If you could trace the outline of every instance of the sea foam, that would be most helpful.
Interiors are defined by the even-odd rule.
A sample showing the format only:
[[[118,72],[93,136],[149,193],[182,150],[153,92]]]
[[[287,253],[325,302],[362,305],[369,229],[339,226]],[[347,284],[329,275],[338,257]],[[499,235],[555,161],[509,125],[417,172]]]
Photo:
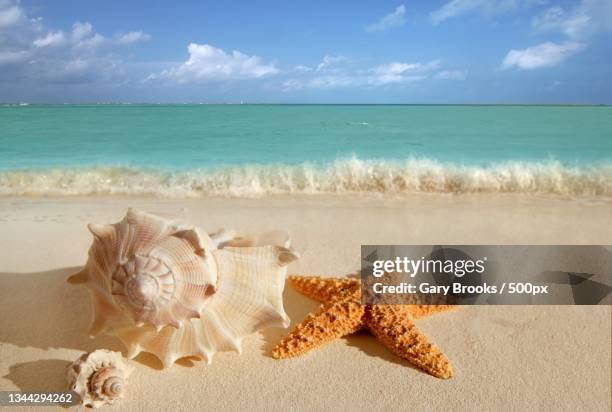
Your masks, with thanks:
[[[350,158],[323,165],[306,163],[295,165],[252,165],[195,169],[175,171],[128,167],[107,167],[6,171],[0,172],[0,195],[27,195],[31,196],[50,195],[128,195],[172,197],[256,197],[278,194],[350,194],[373,193],[397,195],[416,193],[516,193],[612,197],[612,163],[591,167],[569,167],[557,162],[510,162],[487,166],[452,165],[425,159],[410,159],[405,161],[369,160]]]

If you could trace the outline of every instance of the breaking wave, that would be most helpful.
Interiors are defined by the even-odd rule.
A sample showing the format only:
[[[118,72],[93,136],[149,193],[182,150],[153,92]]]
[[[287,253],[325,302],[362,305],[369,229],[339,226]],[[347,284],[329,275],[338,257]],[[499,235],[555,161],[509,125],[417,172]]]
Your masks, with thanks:
[[[425,159],[412,159],[404,161],[366,160],[350,158],[323,165],[305,163],[297,165],[257,165],[194,169],[174,171],[127,167],[104,167],[36,170],[0,171],[0,195],[26,195],[33,196],[56,195],[128,195],[172,197],[257,197],[275,194],[343,194],[376,193],[400,195],[414,193],[507,193],[553,194],[577,196],[612,196],[612,163],[593,167],[569,167],[557,162],[512,162],[488,166],[451,165]]]

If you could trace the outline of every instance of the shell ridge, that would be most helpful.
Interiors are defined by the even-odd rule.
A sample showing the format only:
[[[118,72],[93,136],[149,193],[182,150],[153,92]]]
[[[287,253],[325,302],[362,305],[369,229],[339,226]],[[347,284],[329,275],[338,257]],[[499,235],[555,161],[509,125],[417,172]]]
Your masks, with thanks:
[[[238,337],[235,331],[232,331],[227,322],[220,319],[219,314],[214,310],[209,309],[206,313],[205,321],[209,322],[210,326],[214,326],[214,331],[218,334],[219,340],[215,349],[214,352],[223,351],[226,347],[239,352],[241,351],[240,342],[238,341]]]

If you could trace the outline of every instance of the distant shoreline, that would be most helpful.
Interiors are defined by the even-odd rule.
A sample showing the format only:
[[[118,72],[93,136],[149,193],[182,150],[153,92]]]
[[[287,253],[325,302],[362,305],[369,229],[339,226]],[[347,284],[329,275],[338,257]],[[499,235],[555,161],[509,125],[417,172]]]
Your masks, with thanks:
[[[413,106],[422,107],[427,106],[434,107],[438,106],[443,107],[490,107],[597,107],[612,107],[612,103],[590,103],[586,104],[576,103],[546,104],[548,103],[252,103],[230,102],[214,102],[210,103],[198,102],[173,103],[169,102],[107,102],[54,103],[47,102],[43,103],[15,102],[1,102],[0,107],[19,107],[42,106],[222,106],[318,106]]]

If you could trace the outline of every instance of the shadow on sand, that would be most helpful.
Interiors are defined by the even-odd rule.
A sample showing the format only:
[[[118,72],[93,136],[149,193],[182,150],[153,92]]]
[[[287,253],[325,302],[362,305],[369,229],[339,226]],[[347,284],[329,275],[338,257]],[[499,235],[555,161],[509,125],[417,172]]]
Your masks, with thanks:
[[[66,380],[67,368],[71,363],[67,361],[55,359],[44,359],[35,361],[18,363],[10,366],[9,373],[3,377],[11,380],[22,392],[61,392],[66,391]]]
[[[0,280],[0,327],[0,344],[8,343],[25,348],[36,348],[46,350],[56,348],[65,348],[87,352],[102,348],[118,351],[123,349],[119,341],[111,337],[102,336],[94,339],[88,337],[87,332],[92,314],[89,293],[82,287],[76,287],[65,282],[68,277],[80,268],[74,267],[35,273],[0,273]],[[66,369],[71,362],[59,359],[44,359],[34,361],[17,363],[9,367],[9,373],[2,377],[11,380],[21,391],[62,391],[66,389]]]
[[[270,357],[274,347],[301,322],[310,312],[315,311],[319,308],[320,303],[305,296],[296,291],[288,281],[285,286],[283,297],[285,310],[291,321],[290,327],[286,329],[278,328],[273,328],[267,329],[262,332],[264,343],[261,348],[263,355]],[[345,342],[347,346],[355,348],[361,351],[368,356],[377,357],[398,365],[406,366],[418,370],[417,368],[407,361],[396,356],[366,330],[341,338]],[[346,277],[359,278],[359,274],[351,274]],[[312,353],[307,353],[301,356],[310,356]],[[325,350],[325,344],[320,350]]]
[[[87,332],[92,315],[92,311],[89,294],[83,286],[68,285],[66,279],[81,268],[73,267],[35,273],[0,273],[0,313],[6,314],[0,317],[0,342],[13,344],[22,347],[33,347],[46,350],[52,348],[64,348],[85,351],[91,351],[102,347],[118,351],[122,349],[120,342],[114,338],[101,336],[94,339],[89,338]]]
[[[118,339],[103,335],[92,339],[88,337],[87,332],[92,315],[92,311],[89,293],[84,286],[69,285],[66,280],[70,275],[78,271],[80,267],[70,267],[35,273],[0,273],[0,314],[0,343],[7,343],[22,347],[32,347],[45,350],[53,348],[63,348],[89,352],[100,348],[104,348],[125,353],[123,346]],[[57,390],[65,381],[64,373],[69,361],[54,359],[46,359],[29,362],[18,363],[11,366],[8,374],[4,377],[10,380],[22,390]],[[288,283],[284,293],[284,303],[286,311],[292,321],[289,329],[273,328],[263,331],[264,344],[261,348],[263,356],[271,356],[272,349],[286,334],[310,312],[316,309],[320,304],[296,292]],[[344,338],[349,346],[358,348],[368,355],[380,357],[391,362],[410,365],[393,355],[379,342],[365,331],[357,334]],[[136,357],[136,361],[154,369],[162,369],[162,364],[156,357],[143,353]],[[184,367],[194,366],[194,362],[189,358],[184,358],[177,363]]]

